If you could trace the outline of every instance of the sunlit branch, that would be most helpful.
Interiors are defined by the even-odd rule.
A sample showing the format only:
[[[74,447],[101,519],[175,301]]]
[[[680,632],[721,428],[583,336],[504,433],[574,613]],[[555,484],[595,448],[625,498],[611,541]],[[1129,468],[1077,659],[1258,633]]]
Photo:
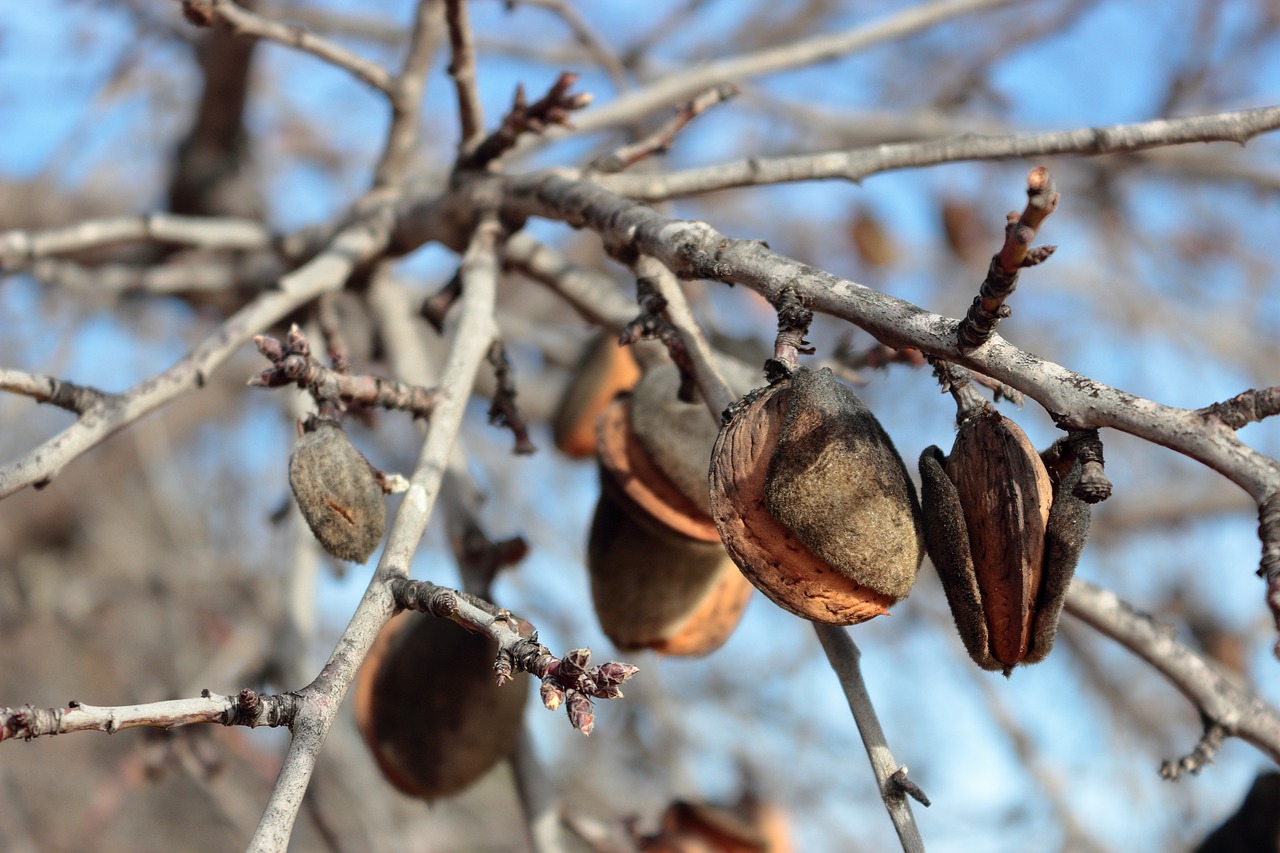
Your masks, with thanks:
[[[192,246],[212,250],[253,250],[270,247],[274,235],[261,223],[245,219],[183,216],[163,213],[152,213],[139,216],[123,216],[89,220],[72,225],[40,230],[13,230],[0,232],[0,272],[11,272],[26,267],[38,259],[133,242],[148,241],[163,244]]]
[[[190,6],[195,10],[194,14],[204,14],[231,27],[242,34],[276,42],[312,55],[350,73],[363,82],[388,95],[393,95],[394,80],[386,70],[376,63],[358,56],[340,45],[317,35],[300,26],[280,23],[257,14],[229,0],[183,0],[184,8]]]
[[[1094,156],[1139,151],[1155,147],[1224,141],[1243,143],[1260,134],[1280,127],[1280,106],[1226,113],[1048,133],[989,136],[968,134],[938,139],[878,145],[848,150],[773,158],[760,158],[666,174],[602,176],[597,182],[617,193],[642,200],[655,201],[733,188],[802,181],[839,179],[856,181],[882,172],[957,162],[1066,155]]]

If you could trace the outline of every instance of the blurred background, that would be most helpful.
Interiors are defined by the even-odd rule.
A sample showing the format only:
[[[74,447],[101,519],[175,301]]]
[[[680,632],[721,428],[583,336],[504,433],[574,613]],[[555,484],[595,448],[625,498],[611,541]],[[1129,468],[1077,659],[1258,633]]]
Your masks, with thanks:
[[[1198,407],[1280,381],[1280,280],[1273,257],[1280,228],[1280,140],[1263,136],[1244,147],[1216,144],[1113,157],[950,165],[873,176],[860,184],[814,183],[724,191],[664,205],[669,216],[706,219],[728,236],[767,240],[774,250],[953,318],[964,313],[1002,239],[1005,211],[1022,208],[1027,168],[1050,165],[1063,200],[1039,238],[1060,248],[1049,262],[1024,274],[1000,333],[1016,345],[1098,380],[1172,406]],[[203,388],[106,441],[40,491],[29,489],[0,502],[0,705],[128,704],[242,688],[297,689],[315,676],[367,584],[370,569],[328,561],[298,521],[287,486],[287,460],[301,406],[293,394],[243,387],[266,363],[246,345]],[[513,457],[510,434],[486,425],[486,399],[474,400],[462,436],[491,537],[525,536],[531,553],[496,582],[494,600],[532,621],[555,652],[581,646],[642,667],[621,701],[597,703],[597,732],[587,740],[533,700],[525,713],[534,748],[566,813],[590,823],[631,819],[646,832],[673,798],[733,802],[747,790],[782,812],[798,851],[885,850],[897,845],[838,684],[808,626],[756,595],[725,647],[697,661],[613,651],[593,616],[583,563],[587,529],[599,490],[595,463],[558,455],[547,423],[593,330],[553,293],[513,273],[503,279],[498,315],[538,454]],[[152,211],[263,217],[279,233],[334,220],[368,185],[389,115],[383,98],[312,56],[189,26],[176,3],[157,0],[49,0],[0,12],[0,229],[49,227],[112,214]],[[1197,712],[1150,667],[1068,618],[1049,660],[1005,678],[978,670],[963,653],[933,571],[927,564],[912,595],[888,617],[852,629],[893,752],[934,803],[914,813],[931,851],[1187,850],[1237,807],[1267,758],[1234,740],[1200,776],[1162,782],[1159,764],[1189,752],[1202,732]],[[637,168],[662,170],[958,134],[1075,129],[1280,103],[1280,7],[1268,0],[1037,0],[969,15],[819,66],[738,81],[743,94],[691,123],[666,156]],[[242,847],[258,820],[286,741],[279,732],[197,728],[75,735],[0,748],[0,846],[10,850],[222,850]],[[1254,503],[1222,478],[1169,450],[1103,431],[1114,497],[1094,510],[1094,533],[1077,572],[1158,617],[1269,700],[1280,701],[1273,630],[1262,596]],[[479,84],[490,128],[502,117],[519,82],[536,98],[566,68],[600,104],[679,69],[870,22],[912,5],[898,2],[683,0],[595,3],[473,1]],[[245,257],[234,287],[202,286],[200,255],[137,245],[44,263],[0,281],[0,365],[120,392],[168,367],[271,278]],[[347,718],[335,727],[295,833],[294,849],[476,851],[525,850],[509,770],[503,765],[462,796],[424,805],[385,784]],[[858,366],[875,341],[845,323],[819,317],[810,336],[822,357],[846,356],[849,375],[911,464],[925,446],[951,444],[955,409],[925,368]],[[409,0],[255,2],[260,14],[301,24],[396,69],[414,6]],[[726,347],[749,353],[773,340],[773,310],[746,290],[694,282],[686,288],[700,322]],[[416,175],[445,178],[457,144],[456,110],[442,45],[429,82]],[[0,395],[0,461],[15,459],[67,426],[73,415],[14,395]],[[352,442],[382,469],[410,473],[420,444],[407,415],[383,411],[373,427],[351,426]],[[395,263],[395,282],[414,304],[449,281],[458,258],[430,245]],[[642,127],[572,136],[509,168],[582,165]],[[529,231],[630,290],[626,272],[607,259],[593,236],[535,221]],[[457,586],[455,561],[437,520],[414,561],[414,576]],[[1043,449],[1057,434],[1038,404],[1001,405]],[[1280,424],[1273,420],[1240,431],[1253,448],[1280,456]],[[352,346],[356,371],[389,374],[377,345]],[[165,293],[136,273],[162,264],[175,273]],[[445,345],[423,324],[422,340],[441,355]]]

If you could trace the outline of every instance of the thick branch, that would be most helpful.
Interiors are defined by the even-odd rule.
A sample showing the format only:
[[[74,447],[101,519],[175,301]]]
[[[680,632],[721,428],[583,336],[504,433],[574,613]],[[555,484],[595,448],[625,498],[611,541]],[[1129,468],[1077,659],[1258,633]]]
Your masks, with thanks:
[[[488,221],[480,226],[462,263],[464,293],[453,345],[444,368],[441,401],[434,413],[419,459],[372,581],[318,678],[298,694],[305,702],[277,782],[249,848],[254,853],[281,853],[287,848],[291,831],[318,757],[344,697],[382,626],[396,610],[391,584],[396,578],[405,578],[439,492],[440,484],[478,369],[497,331],[493,317],[497,272],[495,252],[497,225]]]

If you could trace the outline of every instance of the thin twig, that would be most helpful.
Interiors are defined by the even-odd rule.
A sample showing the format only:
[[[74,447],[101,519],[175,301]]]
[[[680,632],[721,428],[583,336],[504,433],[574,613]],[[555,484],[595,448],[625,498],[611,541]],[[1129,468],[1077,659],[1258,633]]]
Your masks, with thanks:
[[[340,409],[348,402],[406,411],[420,418],[429,418],[438,401],[438,394],[435,388],[426,388],[378,376],[356,375],[325,367],[311,355],[309,342],[295,324],[284,343],[268,336],[256,336],[254,340],[259,350],[274,365],[249,378],[248,386],[271,388],[294,385],[307,390],[318,403],[336,403]]]
[[[814,628],[832,667],[838,677],[855,720],[874,773],[881,797],[896,830],[903,849],[907,853],[923,853],[925,848],[905,793],[900,785],[891,785],[890,780],[900,769],[890,750],[861,674],[860,665],[860,652],[846,628],[815,623]]]
[[[512,0],[527,6],[543,8],[550,11],[562,20],[589,55],[608,75],[616,90],[620,92],[630,88],[630,83],[625,69],[618,58],[601,37],[571,3],[564,0]]]
[[[276,289],[262,293],[214,329],[190,354],[165,371],[146,379],[126,391],[112,396],[84,413],[77,422],[22,457],[0,467],[0,499],[28,486],[48,483],[67,464],[115,432],[179,396],[202,386],[208,376],[250,337],[321,294],[340,288],[356,266],[374,256],[385,246],[390,224],[385,218],[370,218],[348,226],[334,239],[328,248],[297,270],[281,278]]]
[[[170,728],[201,723],[213,723],[229,726],[290,726],[297,711],[296,697],[290,694],[261,695],[247,688],[234,696],[221,696],[205,690],[200,698],[173,700],[129,706],[101,707],[73,701],[66,708],[39,709],[28,706],[0,709],[0,741],[18,738],[29,740],[38,737],[86,731],[99,731],[111,734],[126,729],[140,727]]]
[[[906,37],[956,17],[1009,4],[1011,0],[944,0],[912,7],[841,33],[825,34],[748,54],[713,61],[700,66],[684,67],[643,87],[631,91],[611,103],[583,116],[577,124],[581,132],[597,131],[633,122],[669,105],[681,102],[710,87],[725,82],[741,82],[750,78],[789,69],[812,65],[849,55],[889,40]]]
[[[358,56],[334,42],[316,35],[297,25],[286,25],[261,16],[229,0],[183,0],[183,6],[190,6],[231,27],[239,33],[276,42],[315,56],[350,73],[363,82],[388,95],[393,95],[394,80],[386,70],[376,63]]]
[[[418,0],[406,58],[389,94],[392,111],[391,121],[386,134],[384,147],[374,172],[374,187],[390,187],[402,181],[407,173],[414,147],[417,143],[422,104],[425,97],[427,76],[433,60],[440,22],[440,4],[435,0]]]
[[[713,418],[718,424],[723,412],[733,404],[738,398],[720,371],[705,335],[700,328],[674,275],[664,266],[652,258],[642,256],[635,265],[636,273],[652,281],[659,295],[665,299],[667,318],[682,340],[702,396]]]
[[[444,0],[452,57],[447,71],[454,81],[458,104],[460,133],[459,146],[460,154],[469,154],[481,140],[484,128],[483,112],[477,87],[474,45],[465,0]]]
[[[955,162],[1070,155],[1093,156],[1139,151],[1150,148],[1197,143],[1229,141],[1241,144],[1262,133],[1280,127],[1280,105],[1235,112],[1048,133],[987,136],[969,134],[939,139],[869,146],[848,150],[774,158],[762,158],[678,172],[650,175],[619,174],[596,178],[599,184],[628,197],[648,201],[658,201],[733,188],[802,181],[840,179],[854,181],[889,171]],[[586,124],[593,111],[577,122],[580,127]]]
[[[957,337],[962,348],[973,349],[988,341],[1000,320],[1012,312],[1005,303],[1016,288],[1021,269],[1041,263],[1055,252],[1054,246],[1030,247],[1043,220],[1056,209],[1059,199],[1052,176],[1046,167],[1032,168],[1027,179],[1027,203],[1021,215],[1014,212],[1008,213],[1004,245],[992,259],[980,290],[957,329]]]
[[[588,166],[588,171],[603,174],[617,173],[655,153],[664,153],[670,149],[676,136],[689,122],[710,108],[734,97],[740,93],[739,87],[731,83],[722,83],[699,94],[680,108],[675,115],[652,133],[641,139],[623,146],[608,154],[600,156]]]

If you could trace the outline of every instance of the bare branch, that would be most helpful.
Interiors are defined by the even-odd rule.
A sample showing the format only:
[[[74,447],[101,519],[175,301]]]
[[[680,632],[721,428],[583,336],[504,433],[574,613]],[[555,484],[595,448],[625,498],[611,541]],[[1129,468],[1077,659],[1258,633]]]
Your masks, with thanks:
[[[24,456],[0,467],[0,499],[30,485],[46,484],[70,462],[117,431],[176,398],[203,385],[207,377],[250,337],[323,293],[340,288],[355,267],[378,253],[386,243],[389,223],[384,220],[372,219],[355,223],[339,233],[329,247],[306,264],[281,279],[277,289],[263,293],[218,326],[191,353],[164,372],[154,376],[84,412],[77,422]]]
[[[409,412],[416,417],[428,418],[436,406],[438,395],[436,390],[371,375],[352,375],[325,367],[312,356],[306,339],[295,324],[286,343],[266,336],[256,336],[254,340],[259,350],[274,366],[250,377],[249,386],[271,388],[292,385],[308,390],[317,403],[331,402],[340,405],[353,402]]]
[[[587,114],[577,124],[579,131],[588,132],[615,127],[644,117],[657,110],[693,97],[697,93],[720,83],[735,82],[784,70],[817,64],[854,53],[883,42],[912,35],[949,19],[1010,4],[1010,0],[944,0],[908,8],[877,21],[836,34],[826,34],[749,54],[727,58],[694,67],[685,67],[648,85],[625,94],[611,103]]]
[[[404,63],[389,92],[392,114],[383,151],[375,168],[374,186],[389,187],[403,180],[408,169],[412,152],[417,141],[422,105],[425,96],[427,76],[431,67],[440,26],[440,4],[434,0],[419,0],[415,10],[414,22]]]
[[[468,154],[479,144],[484,128],[483,112],[476,81],[474,43],[466,6],[467,0],[445,0],[445,6],[452,57],[448,71],[454,81],[458,103],[460,132],[459,149],[462,154]]]
[[[497,276],[496,245],[498,225],[489,219],[480,224],[464,258],[462,269],[464,292],[453,344],[442,372],[444,393],[433,416],[409,487],[394,520],[390,536],[369,587],[319,677],[297,694],[305,704],[292,731],[294,736],[269,801],[248,849],[254,853],[281,853],[287,848],[290,834],[319,755],[343,699],[376,637],[397,607],[390,588],[393,580],[407,577],[412,558],[428,522],[479,366],[497,332],[493,317]]]
[[[550,11],[562,20],[589,55],[606,73],[617,90],[622,92],[630,87],[626,71],[617,57],[601,37],[571,3],[566,0],[512,0],[513,6],[516,1],[527,6],[542,8]]]
[[[527,233],[521,232],[510,237],[503,249],[503,259],[506,264],[548,287],[562,297],[589,322],[602,326],[614,332],[619,332],[635,317],[635,304],[627,298],[610,278],[597,270],[574,264],[558,250],[541,243]]]
[[[1280,761],[1280,714],[1253,691],[1236,683],[1221,673],[1212,663],[1175,641],[1171,628],[1157,624],[1150,615],[1136,611],[1112,592],[1076,578],[1072,581],[1065,607],[1066,611],[1123,645],[1156,668],[1199,710],[1208,725],[1220,727],[1225,733],[1249,742],[1275,761]]]
[[[757,158],[747,161],[659,175],[614,175],[598,178],[600,185],[632,198],[655,201],[739,187],[813,180],[842,179],[856,181],[877,173],[954,162],[1068,155],[1092,156],[1138,151],[1155,147],[1223,141],[1243,143],[1260,134],[1280,127],[1280,105],[1236,112],[1049,133],[994,136],[963,135],[934,140],[880,145],[833,152],[777,158]]]
[[[86,221],[73,225],[36,231],[14,230],[0,232],[0,272],[12,272],[27,266],[37,259],[137,241],[151,241],[164,244],[193,246],[213,250],[256,250],[270,247],[274,236],[259,222],[245,219],[192,217],[161,213],[152,213],[139,216],[126,216]]]
[[[112,734],[125,729],[140,727],[172,728],[201,723],[254,727],[265,726],[275,727],[291,725],[296,710],[296,698],[290,695],[261,695],[247,688],[235,696],[221,696],[205,690],[200,698],[165,701],[129,706],[99,707],[73,701],[66,708],[38,709],[27,706],[16,708],[0,708],[0,741],[19,738],[29,740],[38,737],[84,731],[99,731]]]
[[[883,802],[895,827],[904,851],[908,853],[923,853],[925,848],[901,782],[895,783],[891,781],[901,769],[893,757],[862,677],[860,667],[860,651],[845,628],[814,623],[814,628],[832,667],[839,679],[869,758]]]
[[[691,121],[699,115],[712,107],[736,96],[741,91],[733,83],[723,83],[701,93],[681,107],[674,116],[652,133],[645,137],[598,158],[588,166],[588,171],[603,174],[616,173],[655,153],[664,153],[670,149],[677,134]]]
[[[992,259],[987,275],[957,332],[961,347],[972,350],[990,338],[1000,319],[1012,313],[1005,303],[1016,288],[1019,273],[1022,268],[1035,265],[1047,259],[1056,248],[1052,246],[1030,248],[1041,223],[1057,206],[1059,199],[1052,177],[1046,167],[1035,167],[1029,174],[1027,180],[1027,203],[1022,215],[1010,211],[1005,231],[1005,242],[1001,249]]]
[[[230,0],[183,0],[184,7],[190,6],[209,16],[213,20],[222,22],[244,35],[273,41],[312,55],[350,73],[358,79],[389,96],[394,96],[394,80],[386,70],[376,63],[358,56],[334,42],[316,35],[297,25],[286,25],[269,19],[248,10]]]
[[[42,403],[47,403],[80,414],[107,403],[113,395],[107,394],[97,389],[58,379],[54,377],[31,374],[21,371],[0,368],[0,390],[24,395]]]

